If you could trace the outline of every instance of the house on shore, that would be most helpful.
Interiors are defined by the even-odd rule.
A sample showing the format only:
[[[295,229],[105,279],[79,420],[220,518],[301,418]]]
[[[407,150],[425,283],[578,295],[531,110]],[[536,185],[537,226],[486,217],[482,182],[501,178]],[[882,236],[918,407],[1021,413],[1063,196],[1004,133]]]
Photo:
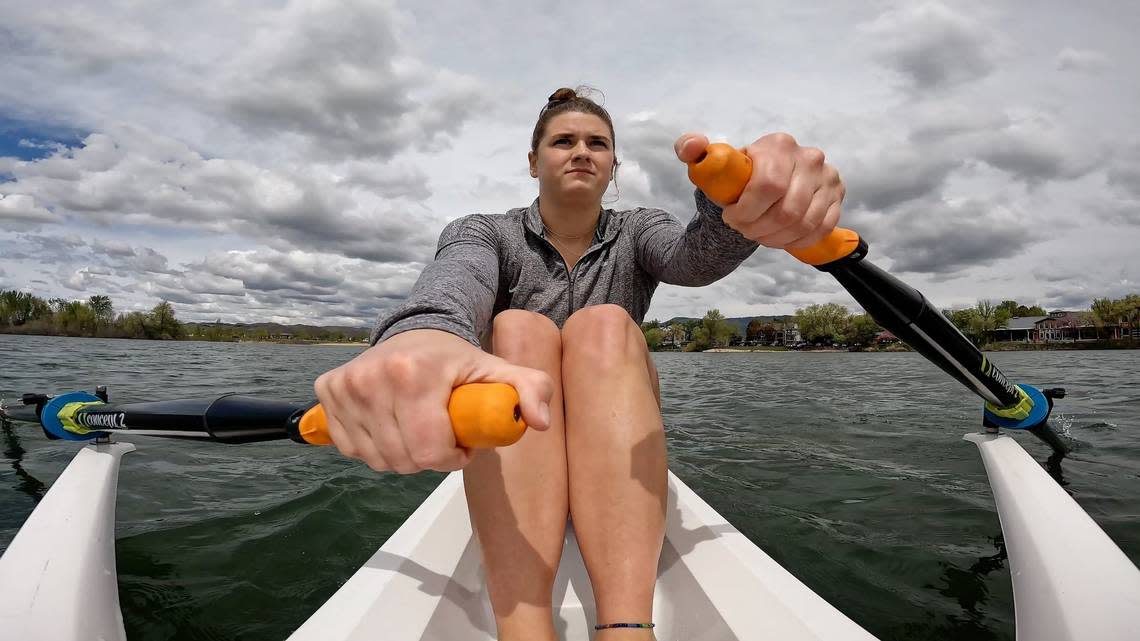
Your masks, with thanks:
[[[1099,330],[1089,312],[1078,312],[1055,310],[1044,316],[1013,317],[1004,326],[992,331],[991,336],[994,341],[1037,343],[1095,341],[1101,338],[1119,339],[1138,334],[1137,328],[1131,328],[1127,323],[1105,324],[1103,330]]]
[[[1039,323],[1049,318],[1048,316],[1011,317],[1004,326],[993,330],[993,340],[1000,342],[1019,342],[1036,343],[1041,342]]]
[[[890,331],[884,329],[876,334],[873,340],[873,343],[879,345],[887,345],[899,343],[900,339]]]
[[[1071,342],[1089,340],[1096,340],[1098,336],[1097,328],[1088,313],[1083,312],[1053,311],[1049,316],[1038,324],[1042,342]]]

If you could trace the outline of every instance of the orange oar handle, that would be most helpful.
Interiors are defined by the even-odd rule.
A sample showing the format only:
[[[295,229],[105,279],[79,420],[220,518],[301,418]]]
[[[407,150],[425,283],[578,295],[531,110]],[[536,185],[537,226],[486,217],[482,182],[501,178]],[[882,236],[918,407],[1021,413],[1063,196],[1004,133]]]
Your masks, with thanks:
[[[518,393],[511,385],[500,383],[471,383],[454,388],[449,401],[448,409],[457,442],[460,446],[470,448],[489,448],[510,445],[518,441],[526,430],[526,424],[522,421]],[[296,431],[301,441],[316,445],[333,444],[328,432],[327,416],[322,405],[316,404],[304,413],[297,425]]]
[[[746,154],[726,143],[712,143],[706,147],[705,152],[696,161],[688,163],[689,167],[688,174],[691,181],[713,200],[726,205],[736,203],[752,175],[752,161]],[[823,265],[848,256],[859,247],[859,235],[851,229],[835,228],[828,236],[815,245],[800,249],[786,249],[789,253],[802,262],[815,266]]]

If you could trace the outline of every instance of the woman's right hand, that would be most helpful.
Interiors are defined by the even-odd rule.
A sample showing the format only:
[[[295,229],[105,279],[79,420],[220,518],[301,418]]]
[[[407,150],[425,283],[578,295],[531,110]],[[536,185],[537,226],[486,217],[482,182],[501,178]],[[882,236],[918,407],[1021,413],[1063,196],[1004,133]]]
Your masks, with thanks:
[[[369,349],[347,363],[321,375],[314,384],[316,395],[327,413],[329,436],[343,455],[361,460],[377,471],[393,471],[404,474],[425,470],[452,471],[466,466],[472,453],[456,443],[447,408],[452,389],[465,383],[496,382],[511,384],[519,393],[522,418],[528,427],[544,430],[550,426],[549,402],[553,394],[553,380],[544,372],[511,364],[476,347],[456,335],[437,330],[409,330],[396,335]]]

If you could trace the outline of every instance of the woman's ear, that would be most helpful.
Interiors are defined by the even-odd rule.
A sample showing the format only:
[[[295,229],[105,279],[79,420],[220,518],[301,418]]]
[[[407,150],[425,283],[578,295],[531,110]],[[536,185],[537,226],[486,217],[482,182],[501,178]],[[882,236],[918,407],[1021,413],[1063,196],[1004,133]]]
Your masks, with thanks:
[[[535,152],[528,152],[529,171],[532,178],[537,178],[537,167],[536,163],[537,159]]]

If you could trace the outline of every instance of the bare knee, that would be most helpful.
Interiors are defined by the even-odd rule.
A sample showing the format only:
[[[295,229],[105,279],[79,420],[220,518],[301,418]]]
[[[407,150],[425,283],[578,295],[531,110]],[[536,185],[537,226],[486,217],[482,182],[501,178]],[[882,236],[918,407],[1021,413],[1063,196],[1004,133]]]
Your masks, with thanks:
[[[588,306],[573,314],[564,325],[562,332],[563,355],[568,358],[572,355],[596,368],[608,367],[628,363],[645,363],[646,347],[642,332],[623,307],[611,304]]]
[[[559,352],[561,348],[561,337],[557,326],[548,318],[540,314],[523,310],[512,309],[503,311],[494,317],[492,325],[492,349],[494,354],[509,359],[514,356],[551,351]]]

